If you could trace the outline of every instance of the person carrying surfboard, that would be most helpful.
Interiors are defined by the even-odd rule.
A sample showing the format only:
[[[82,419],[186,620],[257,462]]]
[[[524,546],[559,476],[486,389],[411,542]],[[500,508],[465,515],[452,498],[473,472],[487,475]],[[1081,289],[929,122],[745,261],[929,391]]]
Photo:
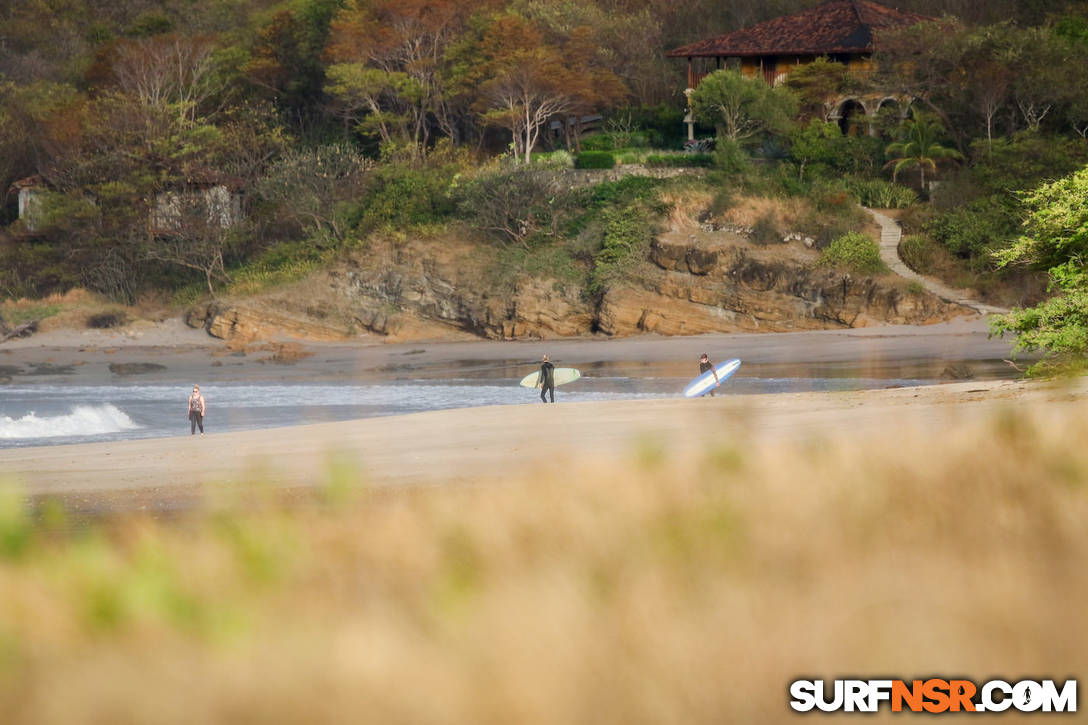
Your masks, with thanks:
[[[541,389],[541,401],[547,403],[548,401],[545,396],[550,390],[551,403],[555,403],[554,365],[550,362],[547,354],[543,354],[539,380],[537,387]]]
[[[708,371],[712,371],[715,379],[715,388],[720,385],[720,380],[713,364],[709,360],[707,353],[703,353],[700,359],[699,368],[700,374],[704,373]],[[713,397],[715,394],[713,387],[708,394]]]

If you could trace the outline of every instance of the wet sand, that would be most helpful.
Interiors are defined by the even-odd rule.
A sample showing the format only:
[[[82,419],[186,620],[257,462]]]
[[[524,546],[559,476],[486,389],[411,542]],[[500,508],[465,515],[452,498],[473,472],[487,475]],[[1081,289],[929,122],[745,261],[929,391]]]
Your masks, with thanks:
[[[195,382],[236,381],[376,382],[406,377],[495,376],[499,367],[511,377],[521,377],[519,366],[533,365],[545,351],[557,362],[591,370],[595,364],[608,365],[614,374],[636,375],[649,369],[666,370],[674,364],[684,377],[703,351],[718,359],[741,357],[747,371],[758,365],[772,366],[774,375],[807,366],[849,366],[857,376],[882,377],[888,367],[929,361],[940,374],[940,361],[998,361],[1011,357],[1011,342],[989,338],[986,322],[977,316],[929,326],[886,326],[860,329],[758,334],[721,334],[686,337],[638,336],[618,339],[594,337],[539,341],[424,342],[389,344],[369,335],[347,343],[294,342],[302,356],[277,359],[275,345],[254,345],[245,350],[230,349],[224,343],[175,321],[141,331],[55,331],[0,345],[0,383],[112,384],[130,382],[176,382],[185,387]]]

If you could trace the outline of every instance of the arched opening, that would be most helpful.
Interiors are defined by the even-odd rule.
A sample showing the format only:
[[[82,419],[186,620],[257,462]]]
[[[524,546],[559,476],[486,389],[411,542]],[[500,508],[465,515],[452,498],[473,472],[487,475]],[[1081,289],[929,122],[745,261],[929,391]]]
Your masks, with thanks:
[[[896,98],[888,97],[881,100],[874,115],[872,126],[874,135],[886,138],[893,136],[904,118],[905,108]]]
[[[847,99],[839,106],[837,122],[843,134],[851,136],[866,132],[866,124],[864,120],[866,113],[864,106],[855,99]]]

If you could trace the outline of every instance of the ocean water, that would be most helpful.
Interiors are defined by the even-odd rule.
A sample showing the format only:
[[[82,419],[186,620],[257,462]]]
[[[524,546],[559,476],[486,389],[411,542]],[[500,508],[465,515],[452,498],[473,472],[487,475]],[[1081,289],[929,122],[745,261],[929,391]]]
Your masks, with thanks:
[[[485,405],[540,404],[537,391],[519,387],[514,378],[476,379],[400,380],[365,385],[228,382],[201,386],[208,405],[205,426],[208,434]],[[187,413],[188,384],[103,385],[23,384],[0,386],[0,448],[142,438],[190,434]],[[589,376],[557,390],[557,402],[594,401],[677,397],[689,379],[674,377]],[[735,394],[854,389],[917,385],[936,381],[924,378],[790,377],[744,377],[738,373],[718,394]]]
[[[205,381],[200,385],[207,402],[206,431],[209,436],[225,432],[385,416],[472,406],[539,404],[539,391],[520,387],[517,382],[537,364],[516,360],[465,360],[401,365],[371,375],[371,379],[350,383],[327,380],[302,383],[277,381],[230,378],[223,382]],[[193,381],[89,385],[64,382],[55,378],[38,383],[23,378],[0,386],[0,448],[188,435],[187,402]],[[1017,372],[1001,360],[972,360],[917,359],[904,361],[874,360],[847,362],[795,364],[746,363],[718,392],[719,396],[793,392],[851,390],[927,385],[961,377],[982,380],[1014,377]],[[696,372],[691,362],[585,361],[578,365],[584,377],[557,390],[557,403],[678,397]]]

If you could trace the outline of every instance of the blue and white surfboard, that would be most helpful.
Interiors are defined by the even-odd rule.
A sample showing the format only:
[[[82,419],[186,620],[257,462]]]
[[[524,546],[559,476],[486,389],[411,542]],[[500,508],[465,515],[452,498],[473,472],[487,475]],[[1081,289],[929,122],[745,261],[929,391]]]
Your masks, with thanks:
[[[741,367],[741,360],[733,359],[716,365],[712,371],[708,370],[693,380],[685,387],[682,395],[686,398],[694,398],[703,396],[717,385],[713,372],[717,371],[717,378],[719,382],[725,382]]]

